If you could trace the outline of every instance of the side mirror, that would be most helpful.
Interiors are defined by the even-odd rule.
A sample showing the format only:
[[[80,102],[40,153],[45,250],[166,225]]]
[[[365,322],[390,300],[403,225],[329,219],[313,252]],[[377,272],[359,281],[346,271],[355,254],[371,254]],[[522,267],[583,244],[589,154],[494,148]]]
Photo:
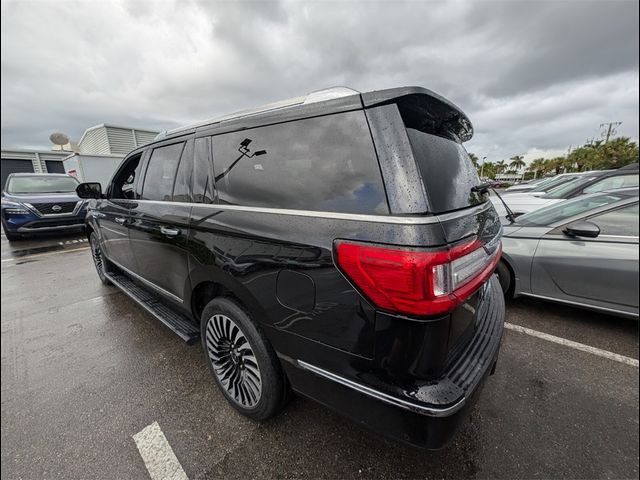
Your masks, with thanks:
[[[76,194],[82,199],[98,199],[102,198],[101,184],[97,182],[88,182],[79,184],[76,188]]]
[[[596,238],[600,233],[600,229],[595,223],[588,221],[577,221],[567,226],[563,231],[566,235],[573,237],[577,237]]]

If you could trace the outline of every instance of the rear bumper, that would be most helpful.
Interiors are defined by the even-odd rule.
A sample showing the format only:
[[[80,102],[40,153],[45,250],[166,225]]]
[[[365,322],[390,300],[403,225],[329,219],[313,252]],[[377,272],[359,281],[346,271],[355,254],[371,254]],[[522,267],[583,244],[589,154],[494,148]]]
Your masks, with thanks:
[[[303,360],[283,362],[294,390],[323,404],[345,415],[360,424],[380,434],[417,447],[429,449],[440,449],[451,439],[477,399],[486,379],[492,372],[497,360],[503,331],[505,309],[503,296],[497,279],[492,276],[485,286],[483,291],[484,301],[480,302],[475,323],[475,333],[463,350],[447,368],[442,377],[436,381],[426,382],[420,386],[403,390],[396,385],[380,384],[379,377],[373,378],[367,371],[362,371],[349,378]]]

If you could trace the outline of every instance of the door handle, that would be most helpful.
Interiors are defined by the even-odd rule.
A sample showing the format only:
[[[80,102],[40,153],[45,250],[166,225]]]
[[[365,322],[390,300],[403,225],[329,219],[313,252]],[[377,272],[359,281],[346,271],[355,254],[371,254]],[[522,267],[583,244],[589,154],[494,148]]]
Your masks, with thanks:
[[[124,224],[126,220],[124,217],[116,217],[115,220],[115,222],[121,225],[125,225]]]
[[[168,237],[174,237],[180,234],[180,229],[171,228],[165,227],[160,227],[160,232],[164,235]]]

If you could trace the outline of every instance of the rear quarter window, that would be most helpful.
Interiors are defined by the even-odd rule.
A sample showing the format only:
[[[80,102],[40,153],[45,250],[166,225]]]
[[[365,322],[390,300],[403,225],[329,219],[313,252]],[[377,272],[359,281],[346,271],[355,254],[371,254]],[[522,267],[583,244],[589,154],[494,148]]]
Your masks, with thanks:
[[[214,136],[212,140],[214,164],[215,185],[221,204],[349,213],[387,214],[389,211],[380,171],[370,132],[363,110],[301,120]]]
[[[435,213],[440,213],[464,208],[482,203],[485,199],[481,196],[472,192],[471,188],[481,183],[480,182],[477,172],[468,154],[462,145],[454,140],[431,134],[412,128],[407,128],[407,132],[415,159],[429,200],[430,210]]]

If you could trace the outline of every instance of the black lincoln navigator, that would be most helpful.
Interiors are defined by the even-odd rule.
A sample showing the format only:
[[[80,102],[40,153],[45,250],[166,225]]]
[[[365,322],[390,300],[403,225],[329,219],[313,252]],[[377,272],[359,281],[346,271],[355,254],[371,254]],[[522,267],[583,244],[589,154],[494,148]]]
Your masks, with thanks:
[[[341,87],[163,133],[154,142],[134,150],[124,160],[103,192],[100,184],[81,184],[77,191],[81,198],[91,198],[86,225],[95,264],[102,282],[119,287],[189,344],[200,340],[213,377],[228,401],[241,413],[256,420],[265,420],[281,410],[290,391],[313,399],[382,434],[419,447],[436,449],[450,439],[496,364],[504,323],[504,300],[493,272],[501,253],[501,225],[462,143],[472,137],[472,124],[459,108],[431,91],[416,86],[363,93]]]

